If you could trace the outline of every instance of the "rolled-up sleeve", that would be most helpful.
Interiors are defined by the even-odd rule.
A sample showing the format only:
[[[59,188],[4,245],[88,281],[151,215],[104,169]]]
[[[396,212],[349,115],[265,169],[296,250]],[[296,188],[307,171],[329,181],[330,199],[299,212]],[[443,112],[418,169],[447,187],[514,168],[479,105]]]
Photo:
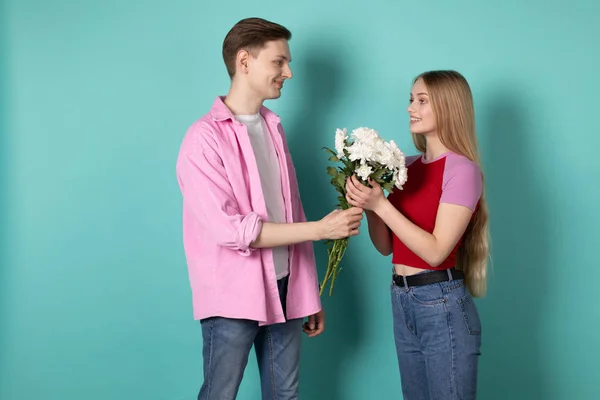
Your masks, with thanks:
[[[250,255],[254,249],[249,245],[256,240],[262,228],[262,220],[258,214],[254,212],[243,215],[240,211],[222,161],[216,151],[201,141],[181,152],[177,163],[177,175],[185,206],[189,208],[196,219],[219,245],[236,251],[242,255]]]

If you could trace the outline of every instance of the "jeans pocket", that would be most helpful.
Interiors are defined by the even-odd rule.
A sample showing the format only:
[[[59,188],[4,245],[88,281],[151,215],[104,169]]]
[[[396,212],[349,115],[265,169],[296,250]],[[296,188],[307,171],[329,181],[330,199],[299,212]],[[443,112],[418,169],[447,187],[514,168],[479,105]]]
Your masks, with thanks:
[[[458,298],[457,301],[460,307],[463,318],[463,320],[469,334],[472,335],[481,335],[481,323],[478,311],[476,306],[470,293],[467,290],[466,294]]]
[[[434,306],[443,304],[446,300],[444,296],[444,292],[439,284],[431,284],[429,285],[412,287],[408,292],[409,295],[413,300],[422,305]]]

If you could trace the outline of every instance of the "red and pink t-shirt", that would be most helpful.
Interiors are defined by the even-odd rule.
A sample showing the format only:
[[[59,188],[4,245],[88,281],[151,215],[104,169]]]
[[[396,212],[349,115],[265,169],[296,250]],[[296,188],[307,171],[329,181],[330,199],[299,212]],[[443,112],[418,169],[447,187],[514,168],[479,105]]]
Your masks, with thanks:
[[[475,211],[482,193],[482,177],[480,169],[476,163],[461,155],[451,152],[447,152],[433,160],[427,161],[420,155],[407,157],[408,179],[402,190],[394,190],[387,199],[407,218],[412,222],[429,233],[433,233],[439,204],[446,203],[459,205],[467,207]],[[414,253],[393,234],[393,250],[392,263],[397,264],[402,264],[421,269],[445,269],[455,266],[457,249],[462,244],[462,237],[449,255],[438,267],[433,267]]]

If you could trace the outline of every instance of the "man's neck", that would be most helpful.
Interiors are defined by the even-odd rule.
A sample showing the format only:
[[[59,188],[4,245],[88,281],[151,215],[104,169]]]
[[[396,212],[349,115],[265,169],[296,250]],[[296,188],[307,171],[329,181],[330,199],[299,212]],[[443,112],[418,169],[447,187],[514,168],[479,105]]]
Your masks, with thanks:
[[[253,115],[259,112],[263,102],[263,100],[254,95],[250,92],[237,86],[234,82],[232,84],[229,91],[224,101],[225,105],[229,108],[234,115]]]

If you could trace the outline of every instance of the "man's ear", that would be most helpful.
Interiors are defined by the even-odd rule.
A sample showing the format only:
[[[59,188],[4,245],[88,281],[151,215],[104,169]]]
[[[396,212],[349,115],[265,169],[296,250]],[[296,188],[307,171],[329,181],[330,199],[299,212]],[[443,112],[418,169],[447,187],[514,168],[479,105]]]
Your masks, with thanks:
[[[248,73],[250,59],[250,55],[248,51],[244,49],[242,49],[237,53],[236,62],[236,66],[237,72],[240,72],[245,74]]]

